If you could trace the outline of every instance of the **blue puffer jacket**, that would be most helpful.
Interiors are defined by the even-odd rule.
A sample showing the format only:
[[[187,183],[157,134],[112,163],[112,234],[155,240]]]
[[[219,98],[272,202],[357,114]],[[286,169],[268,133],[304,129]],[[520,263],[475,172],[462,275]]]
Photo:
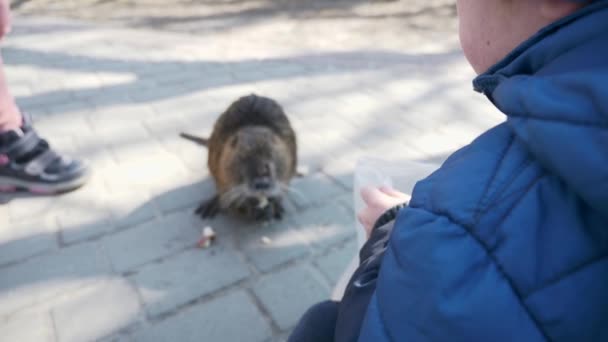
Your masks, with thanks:
[[[543,30],[474,82],[476,89],[484,93],[507,117],[506,122],[492,129],[450,157],[438,171],[416,185],[410,206],[398,214],[374,291],[358,341],[608,341],[608,1],[602,0]]]

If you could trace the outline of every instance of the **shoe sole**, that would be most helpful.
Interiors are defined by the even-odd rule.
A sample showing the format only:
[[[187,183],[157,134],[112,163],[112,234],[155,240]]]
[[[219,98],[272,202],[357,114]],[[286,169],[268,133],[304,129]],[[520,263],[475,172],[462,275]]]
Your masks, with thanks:
[[[90,177],[90,173],[88,172],[82,176],[70,181],[56,184],[41,183],[31,182],[0,176],[0,192],[16,192],[25,190],[26,191],[35,194],[39,194],[46,195],[62,193],[77,189],[85,184]]]

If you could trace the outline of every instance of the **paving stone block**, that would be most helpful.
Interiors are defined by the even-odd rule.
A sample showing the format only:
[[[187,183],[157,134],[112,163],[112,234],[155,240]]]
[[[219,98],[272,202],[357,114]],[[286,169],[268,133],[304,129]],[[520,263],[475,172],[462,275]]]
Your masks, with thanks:
[[[298,141],[298,166],[306,166],[312,172],[320,170],[323,164],[326,163],[329,158],[324,152],[322,147],[319,144],[311,142],[302,142]],[[298,127],[294,127],[295,130],[298,131]]]
[[[308,69],[302,65],[294,63],[260,63],[259,66],[250,66],[246,65],[244,68],[233,70],[236,79],[246,81],[259,81],[271,79],[280,79],[305,75],[308,73]]]
[[[332,112],[336,106],[335,99],[333,98],[326,98],[319,95],[321,94],[308,95],[298,92],[295,96],[285,100],[284,103],[284,108],[289,117],[296,119],[310,127],[311,124],[317,124],[320,119],[328,118],[328,111]]]
[[[110,143],[110,148],[118,163],[129,162],[141,158],[142,156],[165,157],[171,158],[171,156],[156,139],[152,138],[148,139],[140,139],[128,142],[118,141],[114,143]]]
[[[190,173],[198,175],[198,180],[208,176],[209,173],[207,163],[207,148],[186,140],[176,135],[165,135],[159,138],[159,140],[168,151],[178,157],[183,164],[192,172]]]
[[[8,203],[8,210],[11,222],[16,222],[29,219],[33,217],[41,219],[53,214],[56,206],[56,200],[49,196],[30,196],[26,195],[18,196],[13,197],[12,195]]]
[[[342,117],[361,127],[365,127],[365,124],[374,123],[386,120],[377,120],[381,117],[380,114],[384,112],[393,113],[393,111],[387,110],[387,102],[379,101],[376,97],[364,92],[357,91],[355,92],[347,92],[340,94],[336,97],[338,103],[336,103],[336,110],[340,115]]]
[[[91,341],[110,336],[117,331],[137,322],[141,310],[137,294],[128,282],[123,279],[113,279],[100,282],[94,286],[79,293],[69,300],[62,303],[52,310],[59,342],[78,341]]]
[[[126,333],[119,333],[114,335],[110,336],[97,340],[97,342],[133,342],[132,337]]]
[[[152,108],[155,110],[157,117],[172,119],[175,123],[175,119],[182,118],[181,123],[187,125],[183,127],[188,129],[192,133],[207,133],[211,131],[215,120],[228,106],[230,102],[221,101],[206,94],[206,92],[199,92],[187,95],[163,100],[152,105]],[[160,122],[150,122],[151,126],[155,123],[161,123]]]
[[[93,106],[99,108],[107,107],[119,104],[131,103],[133,101],[125,91],[126,86],[107,86],[94,90],[96,91],[82,91],[75,94],[76,97],[84,99],[88,102]]]
[[[149,314],[155,316],[175,310],[180,306],[208,294],[247,278],[250,274],[247,266],[236,256],[236,252],[222,243],[222,239],[218,239],[218,243],[214,243],[210,248],[204,250],[198,249],[190,250],[157,263],[144,266],[132,278],[136,284]]]
[[[16,262],[32,256],[44,253],[58,248],[56,234],[57,228],[55,223],[50,219],[37,219],[32,221],[26,221],[2,224],[0,222],[0,265]]]
[[[159,138],[165,136],[170,136],[179,137],[179,133],[185,130],[184,129],[188,127],[183,121],[181,115],[172,115],[158,115],[154,117],[147,119],[143,121],[144,126],[156,137]],[[176,111],[181,112],[181,107],[176,107],[171,110],[174,112]],[[152,109],[156,111],[156,107]]]
[[[476,123],[473,119],[460,122],[452,122],[443,126],[438,130],[438,134],[447,136],[453,142],[455,146],[464,146],[469,144],[476,138],[483,133],[487,126],[486,124],[481,125]]]
[[[87,115],[88,119],[91,123],[91,126],[95,135],[92,137],[97,141],[102,141],[108,145],[117,146],[133,142],[146,141],[150,139],[150,133],[143,125],[138,117],[125,114],[102,114],[94,112]]]
[[[110,169],[116,167],[116,163],[113,156],[104,144],[104,139],[96,135],[86,136],[78,134],[74,138],[75,147],[76,149],[73,153],[73,157],[81,159],[90,165],[94,171],[91,178],[99,178],[104,169]]]
[[[182,96],[180,95],[196,92],[203,91],[209,89],[216,88],[227,87],[233,84],[237,83],[232,74],[228,73],[205,73],[205,76],[184,81],[178,86],[173,86],[172,89],[173,90],[172,94]]]
[[[184,179],[188,175],[188,171],[178,158],[165,154],[157,156],[147,156],[121,163],[115,167],[103,170],[103,177],[110,190],[115,192],[126,191],[140,191],[153,192],[164,189],[173,184],[178,180]]]
[[[154,116],[154,112],[151,106],[143,104],[138,104],[128,103],[126,104],[113,106],[96,110],[89,115],[89,119],[95,127],[100,123],[112,120],[118,123],[141,122],[146,119]]]
[[[271,335],[270,328],[260,313],[247,295],[242,290],[213,300],[209,302],[189,308],[151,327],[141,330],[134,334],[133,340],[139,342],[168,342],[172,341],[189,342],[209,341],[238,342],[244,341],[259,342],[267,340]]]
[[[77,90],[80,88],[97,88],[102,85],[101,80],[96,74],[79,74],[77,75],[73,75],[62,80],[62,85],[66,88]]]
[[[37,80],[39,77],[39,70],[36,69],[29,66],[13,65],[6,68],[6,76],[9,81],[9,85],[15,85],[20,83],[27,82],[31,83],[33,80]],[[18,61],[23,61],[25,58],[25,56],[15,53],[16,51],[10,49],[6,49],[3,57],[5,60],[5,64],[14,63]]]
[[[86,285],[96,281],[100,277],[105,277],[110,271],[110,266],[99,247],[96,243],[86,243],[59,250],[55,252],[34,258],[22,263],[10,266],[2,269],[2,277],[0,277],[0,316],[8,314],[27,305],[35,303]]]
[[[255,265],[257,269],[263,272],[267,272],[277,266],[293,260],[310,254],[311,250],[309,245],[300,235],[298,231],[294,229],[294,225],[289,219],[285,219],[268,224],[251,225],[239,227],[235,235],[238,244],[241,250],[243,250],[249,260]]]
[[[345,194],[337,198],[337,202],[341,203],[353,216],[353,218],[355,214],[354,197],[354,193],[345,193]]]
[[[293,179],[290,185],[289,198],[300,208],[311,207],[309,206],[326,201],[343,194],[347,191],[330,178],[321,173],[316,173]]]
[[[8,206],[4,205],[0,205],[0,227],[7,227],[9,226],[10,218],[9,213]],[[0,204],[5,204],[5,201],[7,201],[9,197],[8,196],[10,195],[6,195],[0,194]]]
[[[258,93],[257,83],[235,83],[237,84],[226,85],[222,87],[217,87],[194,93],[194,95],[205,95],[213,100],[209,104],[214,106],[209,108],[212,110],[209,114],[215,114],[215,117],[219,117],[220,114],[228,108],[228,106],[239,98],[253,93]]]
[[[36,312],[30,313],[20,314],[5,320],[0,320],[0,330],[3,341],[34,342],[55,342],[55,339],[52,320],[49,314],[44,312]]]
[[[182,69],[175,70],[170,72],[155,72],[149,76],[153,82],[159,86],[176,85],[197,80],[204,76],[199,73],[194,72],[191,70],[182,68]]]
[[[142,63],[134,66],[133,69],[140,75],[153,77],[153,76],[161,74],[172,74],[178,72],[184,68],[184,65],[180,63],[172,63],[165,61],[160,62]]]
[[[147,222],[135,227],[103,238],[102,242],[116,270],[120,272],[124,272],[156,259],[162,258],[190,246],[194,246],[198,240],[200,232],[196,218],[190,211],[173,214],[153,221]]]
[[[283,331],[293,327],[309,307],[319,302],[329,298],[329,291],[326,286],[321,283],[308,265],[299,265],[273,273],[262,278],[253,286],[253,291],[270,314],[272,318]]]
[[[113,223],[111,212],[102,205],[95,205],[87,206],[86,203],[80,202],[79,205],[75,205],[70,208],[65,208],[56,214],[61,230],[61,242],[68,244],[72,244],[81,241],[100,236],[110,232],[116,229]]]
[[[98,236],[113,230],[112,217],[107,207],[107,191],[103,185],[102,178],[94,174],[85,185],[75,191],[69,192],[55,198],[56,204],[53,214],[60,226],[62,241],[68,243],[72,243]]]
[[[50,143],[54,145],[59,137],[66,136],[71,136],[77,134],[83,135],[92,134],[92,130],[88,122],[85,114],[81,112],[59,112],[59,110],[64,110],[65,104],[61,107],[57,107],[53,108],[49,115],[37,117],[34,120],[34,125],[41,135],[49,139]],[[46,111],[50,111],[48,107]]]
[[[342,205],[339,201],[330,203],[326,203],[323,207],[311,208],[294,217],[295,226],[298,231],[304,238],[308,242],[319,248],[323,249],[337,243],[345,240],[355,235],[354,223],[355,218],[353,213]]]
[[[69,102],[54,105],[46,107],[46,112],[48,117],[62,117],[65,115],[76,118],[75,124],[79,125],[78,128],[86,129],[81,125],[80,117],[86,117],[88,113],[92,112],[91,104],[87,101],[74,100]],[[61,125],[61,120],[60,120],[57,128],[65,129],[65,127]],[[90,127],[88,127],[88,130],[84,131],[88,134],[90,134]],[[67,120],[63,121],[69,126],[71,122],[65,122]],[[74,130],[69,133],[74,134]],[[85,122],[88,124],[88,121]]]
[[[397,163],[402,161],[415,160],[429,155],[430,154],[418,148],[418,143],[411,143],[404,139],[401,141],[388,141],[380,137],[378,138],[370,138],[370,141],[376,139],[374,143],[362,148],[361,157],[377,157]]]
[[[74,92],[71,91],[61,90],[62,85],[51,82],[52,83],[38,83],[38,82],[32,85],[35,95],[17,99],[17,102],[20,107],[29,109],[45,107],[51,105],[58,105],[68,103],[75,99]]]
[[[191,90],[187,88],[188,82],[183,82],[179,84],[171,84],[153,85],[142,87],[133,87],[128,90],[129,99],[136,103],[145,103],[183,95],[189,93]]]
[[[122,191],[120,192],[107,194],[106,205],[110,211],[117,228],[123,228],[137,225],[144,222],[152,220],[156,215],[154,203],[152,201],[149,195],[144,192],[134,192]]]
[[[351,141],[348,141],[345,137],[331,133],[326,135],[317,128],[308,129],[308,130],[315,133],[308,133],[306,137],[300,138],[300,140],[306,139],[306,141],[298,142],[299,155],[301,156],[300,165],[310,164],[316,169],[322,168],[326,164],[337,158],[343,158],[347,155],[354,154],[361,149]]]
[[[99,79],[103,87],[110,87],[114,85],[118,85],[135,81],[136,76],[129,73],[119,73],[117,69],[115,72],[96,72],[96,75]],[[125,69],[128,69],[128,66],[125,66]]]
[[[238,217],[221,212],[212,218],[203,218],[191,212],[197,228],[200,232],[206,227],[211,227],[217,234],[219,239],[228,239],[233,242],[236,241],[238,235],[243,234],[243,231],[253,229],[257,226],[256,223],[251,222]]]
[[[182,209],[190,209],[191,213],[201,202],[210,198],[216,193],[215,185],[210,178],[205,178],[204,180],[191,184],[182,185],[170,188],[169,190],[161,192],[154,197],[154,201],[156,202],[163,213],[166,213]]]
[[[342,245],[326,254],[315,258],[315,263],[327,278],[329,279],[331,286],[335,286],[353,258],[358,258],[358,251],[356,242],[356,238]]]
[[[462,147],[457,141],[453,141],[450,137],[444,134],[437,134],[437,132],[420,133],[416,139],[410,139],[406,142],[406,146],[411,146],[417,150],[423,152],[405,159],[418,159],[431,156],[443,154],[444,155],[450,155],[458,149]],[[394,156],[386,156],[387,159],[393,159],[399,156],[396,155]],[[379,146],[375,149],[378,150]]]

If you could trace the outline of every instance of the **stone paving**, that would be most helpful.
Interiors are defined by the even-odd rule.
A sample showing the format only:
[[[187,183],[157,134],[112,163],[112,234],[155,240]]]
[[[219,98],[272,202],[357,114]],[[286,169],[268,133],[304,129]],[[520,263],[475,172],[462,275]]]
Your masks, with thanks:
[[[82,189],[59,197],[3,196],[4,204],[0,206],[0,335],[3,341],[283,341],[307,306],[328,297],[341,274],[356,252],[352,174],[356,158],[366,156],[440,163],[447,155],[502,119],[469,85],[473,74],[453,42],[441,46],[413,44],[405,52],[375,47],[372,40],[367,48],[342,46],[315,48],[294,45],[258,48],[265,38],[225,33],[219,38],[194,33],[164,32],[43,17],[24,17],[18,19],[13,33],[3,48],[8,78],[20,105],[32,115],[39,131],[61,149],[88,160],[95,166],[92,181]],[[309,170],[306,176],[295,181],[284,221],[254,226],[223,216],[204,222],[192,214],[196,204],[214,191],[206,169],[206,150],[177,137],[180,130],[207,135],[215,118],[233,99],[252,92],[273,97],[283,105],[298,133],[301,164]],[[198,249],[195,245],[203,226],[215,228],[218,241],[209,249]]]

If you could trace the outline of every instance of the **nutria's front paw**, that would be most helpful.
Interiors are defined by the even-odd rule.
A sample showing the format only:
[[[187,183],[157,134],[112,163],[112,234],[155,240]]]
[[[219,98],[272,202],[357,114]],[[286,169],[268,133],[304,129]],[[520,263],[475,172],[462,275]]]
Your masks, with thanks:
[[[282,204],[279,200],[274,200],[270,202],[273,208],[274,218],[274,219],[279,220],[281,220],[283,216],[284,212],[284,208]]]
[[[204,219],[208,218],[212,218],[219,213],[220,209],[220,202],[218,196],[214,196],[214,197],[208,200],[202,202],[199,206],[195,211],[196,214],[200,216]]]

